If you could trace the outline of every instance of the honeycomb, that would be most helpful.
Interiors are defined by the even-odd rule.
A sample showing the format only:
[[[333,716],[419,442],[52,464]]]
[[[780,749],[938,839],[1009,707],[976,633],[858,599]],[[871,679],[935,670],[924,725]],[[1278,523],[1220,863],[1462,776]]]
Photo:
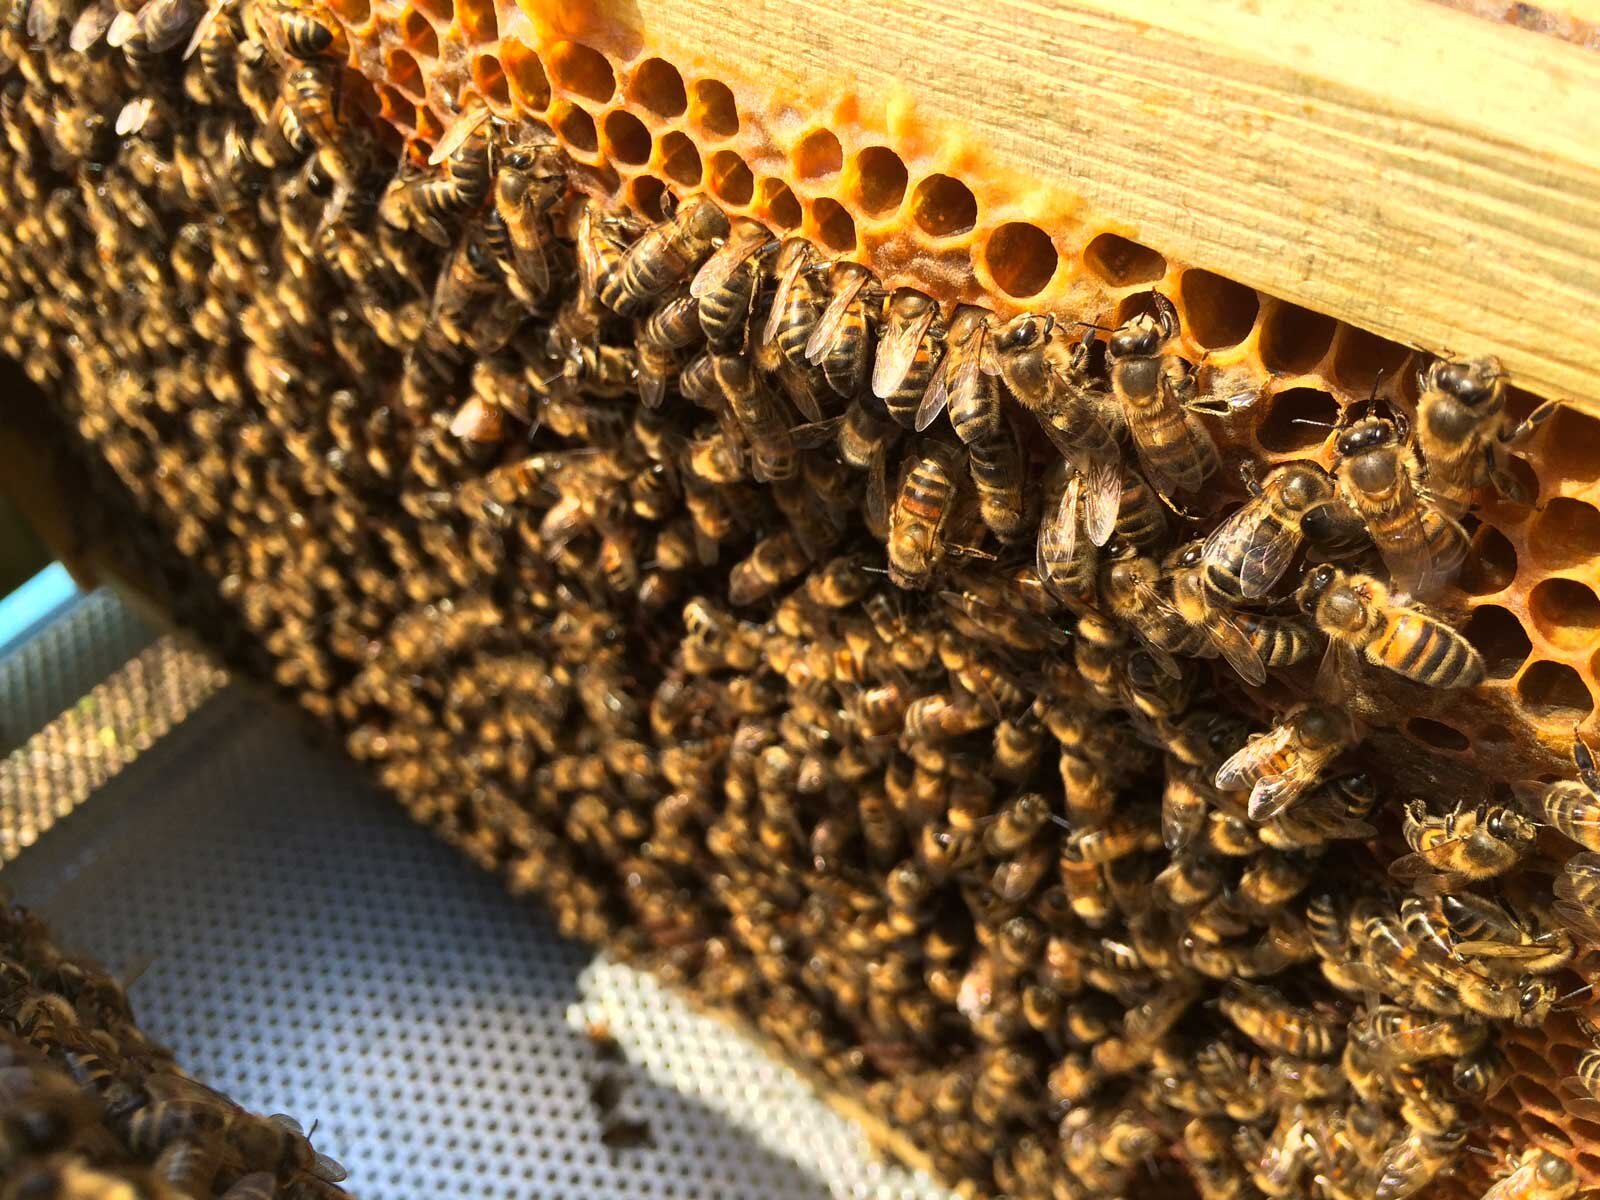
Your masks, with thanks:
[[[791,98],[659,56],[637,23],[604,20],[605,6],[454,4],[393,5],[356,0],[355,7],[330,6],[345,23],[353,64],[374,82],[386,118],[424,152],[457,121],[481,114],[541,121],[582,169],[580,186],[655,220],[665,196],[710,195],[727,214],[758,220],[777,235],[805,236],[826,256],[866,264],[887,287],[912,286],[945,304],[978,302],[1000,315],[1052,310],[1113,327],[1140,310],[1152,288],[1171,298],[1179,312],[1185,354],[1208,363],[1233,391],[1256,390],[1260,399],[1223,430],[1235,454],[1270,464],[1310,457],[1331,466],[1331,440],[1311,422],[1334,423],[1351,405],[1375,397],[1411,407],[1419,357],[1406,347],[1181,262],[1133,237],[985,169],[981,151],[955,137],[931,138],[906,104],[870,113],[855,96],[798,110]],[[1593,730],[1600,680],[1600,603],[1593,563],[1600,560],[1600,422],[1566,408],[1525,447],[1527,460],[1541,463],[1536,507],[1493,504],[1475,514],[1472,557],[1443,607],[1468,613],[1466,632],[1491,667],[1470,711],[1419,710],[1398,732],[1411,743],[1499,781],[1541,778],[1567,770],[1573,729]],[[1519,421],[1536,407],[1538,398],[1512,387],[1507,409]]]
[[[1482,1195],[1494,1179],[1558,1155],[1578,1171],[1543,1200],[1600,1184],[1595,1132],[1561,1093],[1590,1044],[1577,984],[1599,930],[1577,891],[1594,863],[1519,812],[1575,773],[1575,734],[1593,730],[1597,422],[1562,407],[1505,461],[1528,504],[1479,491],[1462,521],[1471,548],[1429,613],[1461,630],[1486,678],[1458,694],[1369,671],[1345,701],[1366,736],[1299,807],[1275,819],[1218,776],[1251,736],[1328,698],[1310,657],[1247,686],[1196,622],[1151,624],[1179,594],[1176,573],[1121,596],[1126,547],[1162,554],[1214,529],[1247,499],[1237,467],[1339,462],[1334,428],[1368,410],[1415,413],[1420,355],[1169,258],[1120,231],[1044,212],[955,142],[925,147],[843,103],[764,109],[761,92],[616,41],[637,27],[594,20],[596,8],[285,9],[263,0],[217,9],[191,60],[178,53],[195,15],[140,8],[126,47],[90,35],[111,11],[30,0],[4,23],[0,270],[5,349],[51,397],[25,414],[87,477],[74,504],[167,605],[334,730],[411,812],[520,892],[542,896],[565,933],[598,942],[757,1026],[775,1047],[905,1134],[943,1176],[981,1195],[1118,1196],[1185,1173],[1201,1195]],[[1114,426],[1129,525],[1077,593],[1040,577],[1035,496],[1094,469],[1087,419],[1055,425],[1005,341],[1022,309],[1056,314],[1044,375]],[[1220,452],[1199,486],[1163,507],[1129,444],[1131,338],[1171,309],[1176,328],[1149,360],[1224,403],[1194,423]],[[944,306],[925,352],[995,399],[916,430],[870,412],[863,351],[887,324],[883,291],[905,284]],[[798,239],[751,263],[750,328],[729,338],[705,328],[709,296],[685,290],[741,215]],[[1406,846],[1403,816],[1459,850],[1469,821],[1500,821],[1460,879],[1389,877]],[[1383,933],[1448,901],[1464,907],[1435,954],[1389,962]],[[1338,1047],[1394,1054],[1390,1018],[1461,1040],[1366,1072]],[[1526,943],[1485,953],[1470,898],[1504,898]],[[850,335],[820,336],[820,309],[852,279],[861,289]],[[1481,1108],[1451,1060],[1489,1069],[1501,1053],[1513,1078]],[[951,367],[971,338],[993,335],[999,374]],[[872,272],[782,270],[809,255],[858,261]],[[977,336],[958,341],[952,304],[985,302]],[[1292,575],[1259,615],[1293,622]],[[1544,975],[1516,964],[1578,935]],[[1533,415],[1538,399],[1509,387],[1508,421]]]

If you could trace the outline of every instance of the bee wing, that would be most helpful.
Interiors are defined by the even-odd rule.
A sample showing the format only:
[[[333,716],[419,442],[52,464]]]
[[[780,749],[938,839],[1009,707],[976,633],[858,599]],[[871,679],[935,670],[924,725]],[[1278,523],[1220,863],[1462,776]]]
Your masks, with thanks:
[[[1296,523],[1271,524],[1258,522],[1253,530],[1242,558],[1240,570],[1241,590],[1246,598],[1256,599],[1267,595],[1287,569],[1302,541],[1302,535]]]
[[[1270,820],[1286,811],[1304,792],[1315,778],[1315,771],[1304,758],[1297,758],[1281,773],[1263,776],[1252,785],[1247,811],[1250,819],[1257,823]]]
[[[1040,528],[1039,546],[1045,546],[1047,540],[1052,549],[1052,555],[1062,561],[1071,561],[1076,549],[1078,528],[1077,512],[1082,486],[1081,478],[1073,473],[1062,492],[1059,503],[1052,513],[1048,513]],[[1040,579],[1047,579],[1047,573],[1040,569]]]
[[[817,449],[831,442],[846,419],[842,415],[824,420],[801,425],[791,429],[791,438],[796,448],[804,450]]]
[[[1258,652],[1239,628],[1222,611],[1213,609],[1204,628],[1210,643],[1245,681],[1255,686],[1262,686],[1266,681],[1266,670]]]
[[[1359,690],[1357,682],[1360,670],[1360,661],[1354,648],[1337,638],[1329,638],[1324,654],[1319,666],[1315,687],[1317,694],[1335,702],[1342,702]]]
[[[1427,849],[1401,857],[1390,864],[1389,871],[1391,877],[1401,880],[1416,881],[1442,870],[1440,859],[1450,850],[1469,840],[1468,837],[1459,837],[1435,844]]]
[[[153,108],[153,100],[146,95],[128,101],[119,112],[114,127],[117,136],[126,136],[138,134],[148,120]]]
[[[809,266],[809,253],[797,252],[778,280],[760,340],[761,345],[769,344],[776,335],[778,328],[787,305],[787,300],[801,272]]]
[[[42,44],[48,42],[53,31],[54,14],[49,5],[41,0],[16,0],[17,3],[29,3],[25,24],[25,29],[31,41]]]
[[[972,408],[977,391],[982,383],[983,348],[986,335],[985,327],[980,326],[958,351],[958,360],[952,372],[947,372],[948,407],[957,414]],[[918,420],[922,416],[919,409]]]
[[[1533,1200],[1537,1195],[1535,1188],[1535,1177],[1536,1163],[1527,1162],[1520,1165],[1494,1183],[1482,1196],[1480,1200]]]
[[[190,30],[195,17],[190,0],[152,0],[139,11],[139,28],[153,52],[162,52],[178,44]]]
[[[121,48],[131,36],[137,32],[139,26],[137,14],[121,9],[111,21],[106,33],[107,44],[114,48]],[[30,23],[32,20],[32,14],[30,10]]]
[[[949,396],[948,376],[953,353],[947,352],[935,370],[924,393],[914,418],[914,428],[918,433],[926,430],[947,407]]]
[[[934,319],[935,309],[930,305],[927,311],[910,321],[893,320],[878,345],[871,382],[873,394],[882,400],[894,394],[904,381],[915,360],[918,349]]]
[[[850,272],[850,278],[834,292],[806,343],[804,350],[804,359],[813,364],[820,362],[832,346],[852,303],[857,297],[867,278],[865,271],[855,270]]]
[[[1239,790],[1251,787],[1259,776],[1255,763],[1265,757],[1276,753],[1280,750],[1287,735],[1287,726],[1278,726],[1267,733],[1254,736],[1218,767],[1213,780],[1214,786],[1225,791]]]
[[[1580,780],[1589,791],[1600,798],[1600,768],[1597,764],[1594,753],[1575,728],[1572,755]]]
[[[1547,947],[1531,944],[1518,944],[1487,940],[1460,942],[1454,948],[1456,954],[1465,957],[1525,959],[1537,958],[1547,953]]]
[[[109,0],[102,0],[84,9],[75,22],[69,36],[69,49],[81,53],[89,49],[105,35],[117,12],[115,5]],[[198,45],[196,40],[190,45]],[[185,54],[186,59],[191,51]]]
[[[1590,1120],[1600,1119],[1600,1101],[1580,1076],[1575,1075],[1560,1079],[1557,1089],[1562,1095],[1563,1104],[1570,1112]]]
[[[1084,466],[1084,474],[1087,486],[1085,497],[1085,526],[1090,541],[1097,547],[1104,546],[1112,536],[1120,509],[1122,493],[1121,465],[1113,455],[1097,454],[1088,456]]]
[[[445,130],[428,159],[429,166],[438,166],[452,156],[488,118],[490,112],[481,101],[473,100],[462,114]]]
[[[732,232],[728,238],[706,261],[697,272],[690,284],[690,296],[701,299],[721,289],[739,267],[759,248],[771,239],[765,228],[747,227]]]

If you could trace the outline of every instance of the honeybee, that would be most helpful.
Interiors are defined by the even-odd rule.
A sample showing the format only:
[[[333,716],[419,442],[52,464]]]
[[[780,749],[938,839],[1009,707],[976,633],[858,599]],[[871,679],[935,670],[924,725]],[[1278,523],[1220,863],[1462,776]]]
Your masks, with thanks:
[[[1505,431],[1505,380],[1501,364],[1494,357],[1458,362],[1438,360],[1418,372],[1417,439],[1424,461],[1424,482],[1429,498],[1450,513],[1461,513],[1470,508],[1477,490],[1489,482],[1512,503],[1531,504],[1532,500],[1519,480],[1505,469],[1505,447],[1525,440],[1556,411],[1556,402],[1545,402],[1512,431]]]
[[[1568,838],[1590,851],[1600,851],[1600,791],[1595,787],[1600,780],[1596,775],[1594,759],[1585,744],[1575,737],[1573,755],[1579,766],[1580,781],[1559,780],[1548,785],[1530,802],[1530,807],[1538,818]]]
[[[902,427],[913,428],[919,408],[941,360],[942,348],[934,327],[939,313],[937,303],[922,293],[902,287],[893,293],[888,303],[883,334],[878,344],[871,381],[872,393],[884,402],[890,416]]]
[[[712,343],[721,345],[733,342],[742,335],[760,279],[763,258],[779,246],[760,222],[740,217],[734,219],[722,244],[707,258],[690,283],[690,295],[700,301],[699,315],[705,335]]]
[[[872,327],[870,317],[870,272],[856,264],[834,264],[828,286],[828,302],[804,346],[805,361],[821,367],[831,387],[842,396],[852,397],[864,387],[872,348]]]
[[[1463,806],[1441,816],[1431,815],[1424,800],[1414,799],[1406,803],[1403,835],[1414,852],[1392,862],[1389,869],[1392,877],[1411,882],[1424,891],[1457,890],[1464,885],[1499,875],[1516,865],[1532,847],[1538,834],[1535,825],[1520,814],[1498,805]]]
[[[494,211],[504,229],[509,253],[498,255],[508,282],[520,287],[523,303],[533,304],[543,297],[550,288],[550,272],[547,242],[550,236],[547,215],[565,194],[568,162],[555,143],[530,143],[507,146],[500,155],[494,185]]]
[[[1217,769],[1213,784],[1224,791],[1250,789],[1248,810],[1251,821],[1264,822],[1280,815],[1304,795],[1339,754],[1353,743],[1353,732],[1347,720],[1332,710],[1308,706],[1288,712],[1269,732],[1256,735]]]
[[[641,402],[648,408],[658,408],[664,400],[668,382],[678,371],[678,351],[700,340],[701,332],[698,320],[698,301],[685,294],[669,299],[640,324],[636,337],[637,373]]]
[[[899,426],[888,419],[879,402],[857,396],[848,406],[842,418],[823,422],[815,428],[822,432],[836,428],[836,443],[840,458],[849,466],[877,474],[883,471],[887,456],[900,434]]]
[[[1261,826],[1261,836],[1264,843],[1279,850],[1312,849],[1332,840],[1363,840],[1376,836],[1377,830],[1366,820],[1377,806],[1379,795],[1374,781],[1364,773],[1356,773],[1329,781],[1309,797]]]
[[[765,482],[776,482],[793,478],[798,470],[798,462],[781,400],[771,392],[758,373],[753,370],[746,355],[720,354],[712,357],[712,369],[717,385],[739,427],[750,441],[755,479]]]
[[[462,214],[481,208],[489,198],[491,183],[490,132],[486,110],[482,110],[477,123],[463,119],[453,131],[462,139],[441,161],[444,173],[439,177],[417,176],[400,178],[399,184],[380,205],[380,212],[391,225],[410,228],[436,245],[447,247],[453,242],[447,223]]]
[[[991,314],[977,306],[963,305],[956,310],[949,325],[944,355],[933,375],[915,417],[914,428],[921,433],[948,407],[951,424],[960,440],[967,445],[992,439],[998,431],[1001,417],[999,393],[990,360],[989,337]]]
[[[312,8],[292,8],[273,5],[261,25],[269,38],[275,38],[287,53],[305,62],[321,58],[344,60],[349,55],[340,26],[330,15]]]
[[[731,604],[742,607],[756,602],[803,573],[811,562],[793,533],[786,530],[761,539],[747,557],[730,570],[728,578],[728,599]]]
[[[889,522],[888,561],[891,580],[899,587],[923,591],[932,585],[933,575],[947,552],[943,536],[964,477],[963,456],[955,446],[932,439],[924,440],[911,460],[891,509]]]
[[[1045,499],[1037,535],[1035,568],[1040,579],[1050,591],[1065,602],[1083,604],[1093,596],[1099,567],[1098,549],[1087,536],[1079,538],[1082,477],[1064,460],[1057,460],[1048,467],[1044,482]]]
[[[1196,545],[1193,564],[1177,575],[1165,575],[1175,588],[1171,599],[1158,587],[1164,575],[1154,561],[1138,554],[1132,546],[1112,541],[1106,548],[1107,564],[1102,568],[1100,594],[1110,612],[1132,629],[1161,668],[1174,677],[1181,675],[1173,654],[1208,657],[1219,653],[1246,682],[1257,685],[1265,682],[1265,669],[1255,648],[1228,616],[1210,606],[1201,589]],[[1177,584],[1182,583],[1182,599],[1178,599]]]
[[[1567,1111],[1583,1119],[1592,1121],[1600,1118],[1600,1045],[1596,1045],[1577,1058],[1573,1075],[1562,1080],[1559,1086]],[[1585,1021],[1580,1025],[1593,1043],[1600,1043],[1600,1030]]]
[[[1493,1098],[1509,1080],[1515,1069],[1507,1057],[1492,1040],[1472,1053],[1457,1060],[1452,1069],[1452,1082],[1458,1090],[1481,1103]]]
[[[1580,1188],[1580,1178],[1571,1162],[1547,1150],[1533,1147],[1509,1163],[1510,1171],[1495,1182],[1483,1195],[1481,1200],[1569,1200]]]
[[[762,328],[759,344],[764,346],[775,342],[783,359],[797,365],[805,363],[804,351],[825,304],[823,289],[816,272],[815,250],[806,239],[788,238],[779,246],[773,265],[776,284],[766,322]],[[820,410],[804,413],[809,421],[821,420]]]
[[[1308,657],[1313,648],[1309,633],[1297,621],[1249,612],[1229,613],[1213,604],[1203,568],[1204,543],[1196,541],[1179,549],[1169,569],[1174,605],[1189,623],[1206,631],[1213,645],[1248,682],[1264,681],[1264,669],[1288,667]],[[1261,680],[1253,680],[1240,665],[1253,672],[1260,668]]]
[[[1546,974],[1567,967],[1575,956],[1575,947],[1569,930],[1557,928],[1535,933],[1498,903],[1469,893],[1445,894],[1440,899],[1441,908],[1458,943],[1453,952],[1464,959],[1489,960],[1482,965],[1489,967],[1503,966],[1517,973]]]
[[[1213,593],[1227,602],[1259,599],[1269,593],[1287,569],[1306,537],[1307,516],[1338,501],[1334,482],[1315,462],[1299,461],[1280,465],[1258,484],[1249,469],[1242,473],[1253,498],[1219,525],[1207,538],[1204,545],[1205,582]]]
[[[1224,988],[1219,1000],[1221,1010],[1241,1033],[1268,1051],[1298,1058],[1331,1058],[1338,1053],[1345,1041],[1345,1028],[1333,1014],[1313,1012],[1293,1005],[1274,989],[1254,983],[1230,982]]]
[[[1388,1151],[1378,1165],[1375,1200],[1403,1200],[1424,1188],[1454,1162],[1466,1140],[1468,1131],[1465,1125],[1457,1124],[1438,1134],[1414,1130]]]
[[[1150,293],[1157,313],[1137,315],[1112,334],[1107,349],[1112,390],[1121,407],[1149,480],[1169,500],[1179,493],[1195,493],[1217,466],[1217,453],[1209,435],[1189,413],[1193,383],[1185,361],[1165,351],[1180,331],[1175,306],[1158,292]]]
[[[1308,572],[1297,592],[1297,602],[1329,638],[1329,660],[1324,666],[1341,680],[1332,685],[1336,693],[1353,672],[1348,664],[1341,666],[1338,659],[1360,652],[1368,661],[1416,683],[1436,689],[1454,689],[1474,686],[1483,680],[1487,671],[1479,651],[1453,628],[1411,606],[1391,603],[1388,588],[1368,575],[1349,575],[1330,565],[1320,565]]]
[[[1425,515],[1428,510],[1414,488],[1415,455],[1395,421],[1372,415],[1352,424],[1336,440],[1336,476],[1340,493],[1365,521],[1369,533],[1390,572],[1395,590],[1411,595],[1427,597],[1449,581],[1434,565]]]
[[[650,227],[625,253],[615,287],[602,291],[601,299],[620,316],[638,316],[651,302],[675,286],[688,281],[691,273],[711,254],[718,241],[729,234],[729,223],[719,207],[709,198],[697,195],[681,203],[670,216]]]
[[[1008,419],[1002,418],[999,429],[991,439],[971,443],[968,447],[969,468],[983,523],[1003,541],[1015,541],[1029,530],[1024,489],[1027,473],[1025,452],[1016,429]]]
[[[1115,528],[1123,489],[1120,455],[1107,415],[1115,405],[1088,387],[1089,338],[1066,349],[1051,316],[1022,315],[1003,325],[991,338],[996,365],[1016,399],[1036,416],[1045,432],[1084,478],[1085,527],[1092,543],[1105,546]]]
[[[1202,829],[1215,796],[1214,790],[1187,768],[1169,766],[1163,790],[1161,816],[1163,843],[1169,851],[1175,853],[1191,843]]]
[[[1593,945],[1600,945],[1600,853],[1583,853],[1569,859],[1553,885],[1555,901],[1551,909],[1571,931]]]
[[[1476,1051],[1488,1039],[1488,1027],[1481,1020],[1463,1016],[1422,1017],[1395,1005],[1379,1005],[1370,1009],[1357,1028],[1381,1063],[1389,1065],[1410,1064],[1437,1058],[1458,1058]]]

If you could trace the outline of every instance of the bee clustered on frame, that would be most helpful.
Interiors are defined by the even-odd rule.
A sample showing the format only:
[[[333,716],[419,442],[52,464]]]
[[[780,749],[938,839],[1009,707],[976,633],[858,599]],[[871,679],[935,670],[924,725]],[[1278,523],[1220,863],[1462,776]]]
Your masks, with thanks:
[[[51,394],[120,516],[127,550],[235,660],[287,689],[423,821],[550,907],[563,933],[609,946],[759,1027],[783,1051],[908,1133],[942,1175],[985,1194],[1078,1198],[1140,1194],[1154,1171],[1185,1170],[1203,1197],[1402,1198],[1453,1175],[1496,1200],[1562,1200],[1580,1187],[1578,1168],[1483,1109],[1513,1072],[1503,1044],[1570,1003],[1571,966],[1600,932],[1600,775],[1575,741],[1576,777],[1512,800],[1402,797],[1360,747],[1384,711],[1365,697],[1470,695],[1487,666],[1437,600],[1469,555],[1464,519],[1490,489],[1527,503],[1511,454],[1552,412],[1512,422],[1494,362],[1432,362],[1419,373],[1416,418],[1379,403],[1351,408],[1318,454],[1246,474],[1241,506],[1213,432],[1252,401],[1218,395],[1182,350],[1179,312],[1158,291],[1117,328],[937,304],[693,195],[646,222],[593,198],[546,129],[469,110],[426,162],[365,114],[337,23],[265,0],[220,5],[13,0],[3,32],[3,346]],[[1524,869],[1541,824],[1584,847],[1552,881]],[[1568,1083],[1575,1116],[1600,1108],[1592,1054]]]

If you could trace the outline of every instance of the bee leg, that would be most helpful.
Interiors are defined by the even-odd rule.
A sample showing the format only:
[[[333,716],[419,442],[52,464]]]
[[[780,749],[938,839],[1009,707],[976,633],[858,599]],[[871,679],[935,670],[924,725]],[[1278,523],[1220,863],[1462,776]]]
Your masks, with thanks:
[[[1573,759],[1578,769],[1580,780],[1595,796],[1600,796],[1600,764],[1597,764],[1594,754],[1578,734],[1575,727],[1574,734]]]
[[[1514,428],[1500,437],[1502,445],[1511,446],[1519,445],[1531,438],[1536,431],[1555,414],[1559,407],[1559,402],[1551,400],[1540,405],[1526,418]]]
[[[1503,466],[1498,454],[1498,443],[1490,442],[1485,447],[1489,477],[1498,492],[1507,500],[1517,505],[1532,506],[1534,499],[1523,483]]]

